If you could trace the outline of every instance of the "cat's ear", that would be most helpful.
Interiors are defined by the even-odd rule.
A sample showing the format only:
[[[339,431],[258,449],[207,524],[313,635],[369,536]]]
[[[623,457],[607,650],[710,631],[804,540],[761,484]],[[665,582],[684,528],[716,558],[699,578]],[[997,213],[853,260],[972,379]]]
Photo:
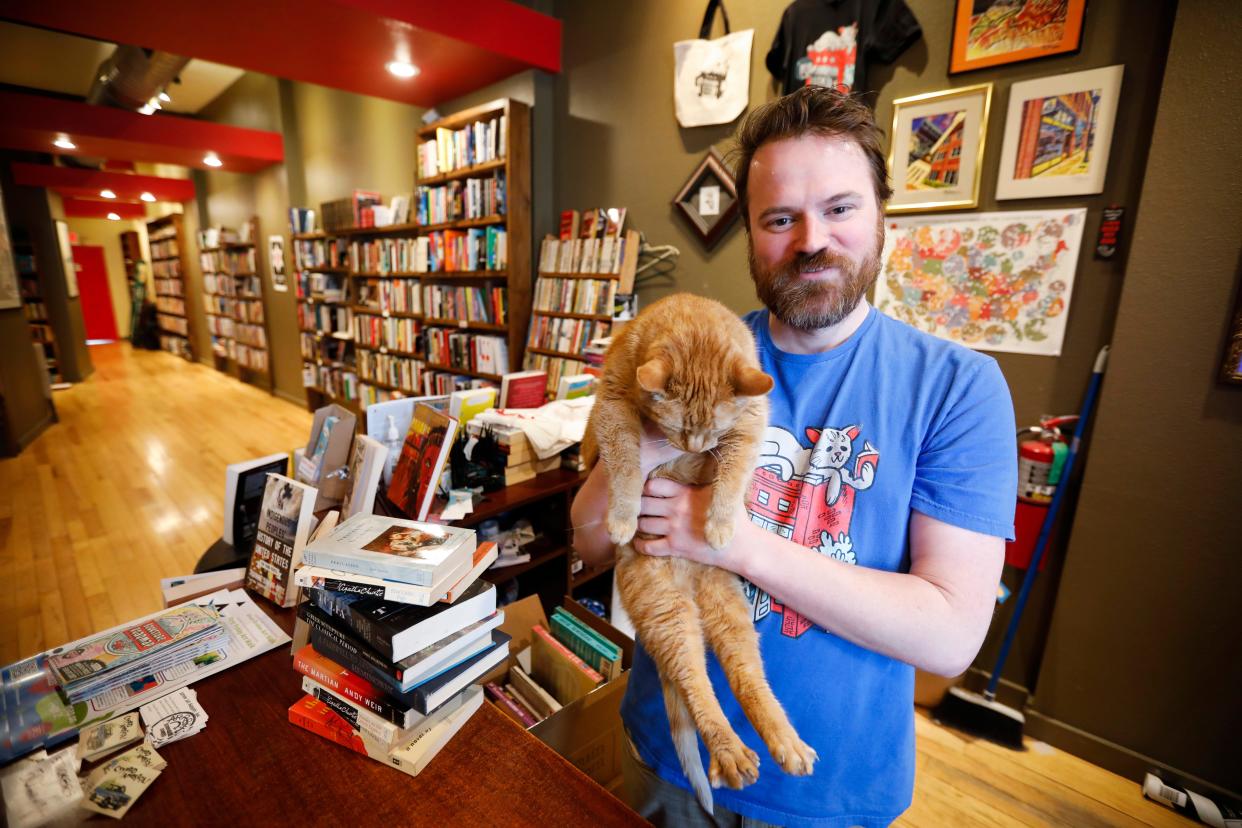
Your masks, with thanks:
[[[756,368],[743,365],[739,365],[734,367],[732,382],[735,393],[739,396],[761,396],[767,394],[774,386],[773,378]]]
[[[669,371],[664,362],[658,359],[652,359],[637,368],[636,374],[638,383],[643,390],[654,393],[663,393],[666,389],[667,381],[669,377]]]

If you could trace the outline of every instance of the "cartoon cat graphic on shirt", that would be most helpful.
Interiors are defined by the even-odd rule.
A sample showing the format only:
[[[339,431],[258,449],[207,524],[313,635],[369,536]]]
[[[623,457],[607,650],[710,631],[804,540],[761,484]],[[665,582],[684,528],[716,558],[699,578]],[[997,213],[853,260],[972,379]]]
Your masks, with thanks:
[[[807,436],[812,442],[812,447],[803,447],[794,435],[782,428],[770,426],[766,429],[761,453],[757,466],[772,469],[786,482],[796,475],[819,476],[827,480],[826,501],[829,506],[836,504],[846,484],[860,491],[868,489],[874,481],[875,468],[873,464],[864,464],[857,476],[847,466],[853,453],[853,441],[861,431],[857,425],[842,428],[806,429]],[[871,450],[870,444],[866,442],[864,450]]]

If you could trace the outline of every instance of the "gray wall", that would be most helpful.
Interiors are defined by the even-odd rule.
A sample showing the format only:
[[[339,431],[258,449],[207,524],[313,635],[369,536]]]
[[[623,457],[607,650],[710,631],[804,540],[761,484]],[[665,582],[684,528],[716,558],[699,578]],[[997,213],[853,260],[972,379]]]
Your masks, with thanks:
[[[1076,520],[1034,702],[1040,715],[1090,734],[1096,754],[1103,739],[1132,752],[1127,768],[1136,773],[1152,758],[1242,794],[1242,706],[1239,702],[1242,561],[1237,500],[1242,488],[1242,387],[1221,385],[1216,378],[1242,268],[1242,172],[1221,150],[1233,144],[1236,122],[1242,111],[1242,62],[1235,48],[1242,10],[1233,0],[1194,0],[1179,5],[1125,279],[1117,312],[1112,352]]]

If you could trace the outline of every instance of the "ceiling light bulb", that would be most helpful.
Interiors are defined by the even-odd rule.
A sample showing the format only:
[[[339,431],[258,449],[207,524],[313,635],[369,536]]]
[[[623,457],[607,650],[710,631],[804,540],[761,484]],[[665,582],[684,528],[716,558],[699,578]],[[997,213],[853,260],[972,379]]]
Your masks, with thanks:
[[[119,221],[121,217],[115,212],[109,212],[107,215],[107,219],[115,221]]]
[[[400,78],[411,78],[415,76],[420,72],[419,68],[406,61],[399,61],[395,60],[387,63],[386,67],[390,73]]]
[[[220,167],[224,164],[215,153],[209,153],[203,158],[203,163],[212,167]]]
[[[77,149],[77,146],[66,136],[59,137],[53,142],[55,146],[62,149],[71,150]]]
[[[144,202],[151,203],[156,201],[155,196],[149,192],[144,192],[140,195],[140,199]]]
[[[140,114],[149,115],[153,114],[156,108],[149,102],[137,110]]]
[[[100,191],[100,197],[108,199],[114,199],[117,197],[114,191],[110,189],[105,189]]]
[[[171,98],[166,92],[162,91],[158,94],[158,99],[163,102],[171,102]]]

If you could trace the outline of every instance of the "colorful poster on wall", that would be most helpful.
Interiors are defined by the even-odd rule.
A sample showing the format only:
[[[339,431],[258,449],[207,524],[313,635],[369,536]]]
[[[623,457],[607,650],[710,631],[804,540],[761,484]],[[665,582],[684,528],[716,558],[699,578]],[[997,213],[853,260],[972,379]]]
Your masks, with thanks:
[[[288,292],[288,286],[285,259],[284,237],[280,235],[270,235],[269,240],[269,260],[271,271],[271,281],[275,291]]]
[[[988,213],[939,218],[928,217],[888,218],[881,273],[875,291],[876,308],[923,331],[981,350],[1056,356],[1060,355],[1087,210],[1078,209]]]

